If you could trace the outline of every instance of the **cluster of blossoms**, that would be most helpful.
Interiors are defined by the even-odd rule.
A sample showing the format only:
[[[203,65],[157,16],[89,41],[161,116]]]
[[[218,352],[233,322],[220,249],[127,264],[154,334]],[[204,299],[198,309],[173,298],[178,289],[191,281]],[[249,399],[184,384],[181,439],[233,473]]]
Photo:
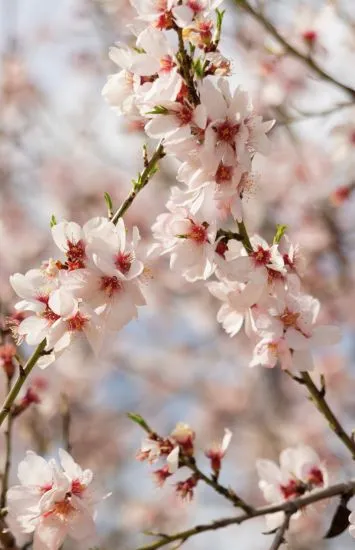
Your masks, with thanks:
[[[152,228],[154,243],[149,252],[150,256],[169,255],[171,267],[189,282],[203,281],[210,293],[222,303],[216,319],[231,337],[243,328],[255,348],[250,366],[259,365],[294,370],[313,369],[312,350],[316,345],[335,344],[340,337],[338,328],[318,325],[319,301],[300,290],[304,264],[298,245],[291,242],[280,228],[271,245],[258,235],[248,236],[244,223],[243,202],[254,185],[253,159],[256,154],[267,154],[270,145],[267,135],[274,121],[264,121],[254,111],[248,94],[239,88],[231,90],[227,78],[231,71],[230,63],[218,50],[223,13],[217,10],[223,0],[131,0],[137,11],[137,18],[131,29],[137,40],[134,48],[119,44],[111,50],[110,57],[121,69],[110,77],[103,91],[104,96],[118,114],[123,114],[142,125],[149,137],[159,139],[166,155],[178,161],[178,186],[172,188],[166,212],[159,215]],[[45,341],[45,352],[38,361],[39,366],[45,367],[69,347],[74,338],[83,333],[96,353],[101,349],[106,331],[116,331],[137,316],[137,308],[145,304],[143,289],[146,273],[143,259],[139,259],[139,232],[135,227],[129,242],[123,220],[115,224],[107,218],[90,219],[83,227],[73,222],[53,223],[52,234],[55,243],[63,255],[63,259],[50,259],[39,268],[11,276],[12,287],[21,300],[15,307],[21,316],[12,327],[18,339],[35,346]],[[53,461],[48,462],[31,452],[19,466],[20,485],[8,491],[9,525],[14,532],[34,533],[34,550],[58,550],[67,534],[79,540],[92,535],[94,494],[87,488],[92,478],[91,470],[82,471],[66,452],[60,451],[62,469]],[[306,447],[285,450],[280,457],[280,467],[268,461],[259,461],[257,467],[261,479],[260,486],[268,503],[280,503],[328,485],[328,475],[315,452]],[[191,467],[193,474],[176,484],[176,492],[183,498],[192,499],[194,489],[201,478],[195,466],[195,432],[186,424],[179,424],[166,439],[150,432],[137,458],[151,462],[163,459],[166,463],[153,473],[159,486],[184,466]],[[223,441],[204,452],[210,462],[213,480],[217,480],[232,435],[227,429]],[[1,360],[6,371],[13,372],[13,348],[2,350]],[[270,528],[278,527],[282,521],[282,513],[270,517]]]
[[[180,422],[166,439],[155,433],[149,433],[148,438],[143,441],[140,451],[137,455],[137,459],[141,461],[147,460],[150,463],[154,463],[159,459],[163,459],[166,461],[164,466],[154,471],[153,476],[158,486],[162,487],[167,479],[171,477],[179,468],[190,465],[194,463],[195,448],[194,444],[196,435],[189,425]],[[215,479],[217,479],[221,469],[223,459],[225,455],[231,440],[232,434],[227,428],[221,444],[215,444],[205,450],[205,455],[210,461],[212,471]],[[194,472],[195,473],[183,481],[177,482],[175,486],[177,495],[183,499],[191,500],[193,496],[193,491],[200,479],[198,473]]]
[[[79,541],[87,540],[91,543],[95,535],[94,512],[94,507],[101,498],[97,496],[90,486],[94,475],[91,470],[82,470],[79,466],[66,451],[60,448],[59,452],[61,468],[54,459],[48,461],[29,450],[25,459],[19,464],[18,473],[19,485],[11,487],[7,492],[8,512],[7,521],[13,533],[17,536],[33,534],[33,550],[58,550],[67,536]]]
[[[256,153],[267,154],[270,143],[266,135],[273,125],[273,121],[264,122],[254,111],[247,93],[239,88],[232,91],[229,84],[230,64],[218,50],[222,13],[217,9],[215,22],[212,11],[222,2],[193,1],[187,0],[183,2],[132,2],[138,13],[133,31],[136,35],[136,48],[132,49],[119,44],[111,52],[111,59],[123,69],[110,77],[103,91],[104,96],[117,112],[140,121],[149,137],[161,139],[166,154],[177,159],[179,165],[177,179],[181,186],[173,187],[167,205],[168,212],[159,215],[152,228],[155,243],[150,250],[151,255],[170,255],[170,267],[180,273],[188,281],[208,281],[206,287],[222,303],[217,319],[230,336],[236,335],[243,326],[255,349],[250,366],[261,365],[272,368],[279,363],[283,369],[304,370],[313,368],[311,349],[320,344],[335,344],[341,336],[336,327],[316,326],[320,303],[315,298],[302,294],[300,280],[305,266],[299,248],[280,231],[271,246],[257,234],[248,238],[243,220],[243,201],[255,182],[251,164]],[[220,227],[221,221],[228,222],[228,231]],[[230,230],[231,225],[240,228],[235,232]]]
[[[97,217],[88,221],[82,228],[77,223],[64,221],[52,226],[53,241],[65,255],[65,259],[50,259],[42,264],[41,268],[30,270],[24,275],[18,273],[11,276],[10,281],[14,291],[23,299],[15,305],[17,311],[26,312],[26,317],[18,324],[14,330],[19,340],[24,339],[29,345],[37,345],[45,339],[47,353],[38,360],[39,366],[44,367],[50,363],[71,344],[73,338],[83,333],[96,353],[100,350],[106,330],[118,330],[131,320],[137,316],[137,307],[145,304],[142,288],[144,281],[144,264],[136,255],[139,239],[139,231],[134,227],[132,241],[128,243],[124,223],[121,218],[116,226],[106,218]]]

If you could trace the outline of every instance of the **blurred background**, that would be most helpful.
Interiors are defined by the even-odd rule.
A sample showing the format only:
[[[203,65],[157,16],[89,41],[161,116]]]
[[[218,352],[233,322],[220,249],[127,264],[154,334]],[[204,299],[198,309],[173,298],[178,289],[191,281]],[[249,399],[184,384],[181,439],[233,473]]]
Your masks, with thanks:
[[[163,259],[151,263],[152,278],[148,284],[148,303],[139,317],[108,343],[98,361],[82,342],[45,371],[35,370],[28,383],[40,399],[18,418],[11,477],[15,482],[17,465],[27,448],[51,456],[62,443],[63,395],[69,404],[72,454],[82,466],[93,468],[104,493],[112,490],[112,496],[99,507],[99,539],[96,543],[101,549],[132,549],[150,540],[142,534],[146,530],[171,532],[234,513],[227,502],[207,488],[199,487],[192,503],[179,502],[169,481],[163,489],[156,488],[149,466],[134,459],[144,434],[126,418],[126,411],[139,411],[160,434],[168,434],[179,420],[187,423],[196,431],[201,467],[209,468],[202,451],[214,441],[221,439],[225,426],[234,432],[220,481],[236,489],[247,501],[259,506],[264,502],[257,486],[255,460],[260,457],[276,459],[283,448],[301,443],[311,444],[323,458],[335,480],[350,475],[351,461],[314,407],[307,401],[304,390],[279,370],[248,369],[251,350],[243,335],[230,339],[215,321],[219,305],[202,285],[185,283]],[[81,223],[93,216],[105,215],[104,191],[109,192],[117,206],[130,190],[130,181],[142,169],[142,146],[146,140],[139,121],[119,120],[100,95],[108,74],[117,71],[108,58],[108,48],[118,41],[133,43],[126,25],[135,16],[128,0],[0,0],[0,192],[0,284],[3,342],[8,338],[3,319],[12,314],[15,297],[8,281],[10,274],[39,266],[43,260],[56,254],[48,226],[52,215]],[[271,239],[276,223],[287,224],[290,237],[300,244],[308,262],[304,288],[321,300],[323,321],[342,325],[343,343],[316,356],[317,369],[326,372],[327,395],[349,432],[354,426],[355,307],[354,274],[355,102],[342,88],[319,78],[306,63],[286,54],[258,22],[227,0],[221,51],[232,60],[233,83],[249,89],[256,109],[266,118],[276,118],[270,157],[256,159],[256,176],[247,199],[247,227]],[[289,42],[344,84],[355,87],[355,5],[352,0],[326,1],[267,0],[254,3]],[[159,172],[125,216],[126,226],[138,225],[147,246],[152,242],[150,227],[164,206],[175,178],[173,164],[164,159]],[[271,544],[262,519],[190,539],[185,548],[203,549],[239,547],[251,550],[263,550]],[[332,541],[321,540],[328,527],[324,518],[316,523],[304,513],[301,527],[292,534],[291,550],[346,550],[355,544],[347,532]],[[1,399],[5,392],[5,375],[0,377]],[[0,457],[3,461],[4,441],[0,440]]]

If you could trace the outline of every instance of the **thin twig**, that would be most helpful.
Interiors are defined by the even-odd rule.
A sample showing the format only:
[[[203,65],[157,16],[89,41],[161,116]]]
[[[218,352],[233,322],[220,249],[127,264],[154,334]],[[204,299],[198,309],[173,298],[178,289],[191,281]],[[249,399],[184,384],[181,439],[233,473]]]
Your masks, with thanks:
[[[290,516],[306,506],[322,500],[337,496],[350,493],[355,491],[355,479],[349,482],[337,484],[322,490],[314,491],[308,495],[300,497],[275,505],[257,508],[250,512],[241,514],[237,516],[217,520],[207,524],[198,525],[190,529],[170,535],[159,535],[161,540],[156,541],[152,543],[138,548],[137,550],[155,550],[177,541],[186,541],[191,537],[201,533],[216,530],[233,525],[238,525],[253,518],[259,517],[279,512],[284,512]]]
[[[29,375],[39,359],[44,353],[44,351],[46,344],[45,338],[37,347],[31,356],[28,360],[23,368],[20,366],[18,378],[12,387],[5,400],[3,404],[2,408],[0,412],[0,426],[2,424],[8,415],[14,402],[24,383],[27,379]]]
[[[132,190],[116,212],[113,216],[111,220],[114,224],[117,224],[118,220],[122,217],[131,205],[138,194],[147,184],[156,171],[158,161],[163,158],[165,154],[164,152],[163,145],[160,143],[155,152],[149,161],[150,162],[145,163],[145,167],[142,173],[138,177],[137,181],[135,181]]]
[[[315,62],[311,56],[306,56],[290,44],[279,32],[272,22],[267,19],[264,14],[258,11],[250,4],[248,0],[235,0],[236,4],[243,9],[262,25],[285,49],[287,53],[295,57],[304,63],[317,75],[324,80],[336,86],[344,91],[354,99],[355,99],[355,90],[352,88],[340,82],[334,77],[328,73]]]
[[[276,535],[270,548],[270,550],[278,550],[285,540],[284,537],[289,527],[290,522],[292,514],[293,513],[287,512],[285,516],[284,520],[282,524],[278,529],[276,533]]]
[[[8,486],[10,470],[11,463],[12,445],[12,434],[13,418],[11,410],[7,419],[7,427],[5,433],[5,460],[3,472],[2,477],[2,485],[0,501],[0,508],[2,509],[6,507],[6,498]],[[10,393],[11,389],[11,376],[7,376],[7,393]]]
[[[194,458],[183,454],[182,448],[179,458],[180,463],[192,470],[197,477],[231,502],[233,503],[233,505],[242,509],[247,513],[253,512],[253,508],[250,506],[231,489],[223,486],[216,479],[206,476],[198,467]],[[155,430],[153,430],[141,416],[134,413],[129,413],[128,416],[140,426],[149,436],[153,441],[162,441],[162,439]]]

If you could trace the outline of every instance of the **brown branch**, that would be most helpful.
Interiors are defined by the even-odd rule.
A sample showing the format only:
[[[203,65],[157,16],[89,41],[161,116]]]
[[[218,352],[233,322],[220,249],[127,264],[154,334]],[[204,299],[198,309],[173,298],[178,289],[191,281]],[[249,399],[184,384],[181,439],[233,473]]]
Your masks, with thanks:
[[[286,514],[285,512],[285,517],[283,522],[281,526],[277,529],[276,535],[270,548],[270,550],[278,550],[285,540],[284,537],[289,527],[290,522],[292,514],[291,512],[287,512]]]
[[[310,56],[306,56],[290,44],[279,32],[272,22],[267,19],[264,14],[258,11],[250,4],[248,0],[235,0],[236,4],[255,19],[257,21],[284,47],[287,53],[298,59],[308,66],[314,73],[324,80],[336,86],[344,91],[354,99],[355,99],[355,90],[352,88],[340,82],[335,78],[319,66]]]
[[[251,519],[279,512],[284,512],[290,517],[299,510],[308,505],[330,498],[347,494],[355,491],[355,479],[349,482],[337,484],[322,490],[314,491],[308,495],[296,498],[279,504],[257,508],[248,513],[246,512],[237,516],[217,520],[207,524],[198,525],[190,529],[170,535],[164,534],[156,534],[161,539],[152,543],[138,548],[137,550],[156,550],[173,542],[178,542],[183,543],[191,537],[201,533],[216,530],[233,525],[239,525]]]

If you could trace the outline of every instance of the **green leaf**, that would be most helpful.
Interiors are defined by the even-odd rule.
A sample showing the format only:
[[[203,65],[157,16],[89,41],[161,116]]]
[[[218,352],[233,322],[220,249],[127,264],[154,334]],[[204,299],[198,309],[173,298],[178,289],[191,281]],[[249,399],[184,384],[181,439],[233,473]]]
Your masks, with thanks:
[[[274,244],[278,244],[285,233],[287,229],[287,225],[278,224],[276,227],[276,233],[274,237],[273,242]]]
[[[195,74],[199,79],[203,79],[206,66],[206,63],[199,58],[193,64]]]
[[[169,114],[169,113],[168,109],[161,105],[156,105],[153,110],[148,112],[147,114],[161,114],[165,115]]]
[[[216,24],[217,30],[220,34],[222,28],[223,20],[226,10],[219,10],[217,7],[216,12],[217,19]]]
[[[104,199],[106,203],[108,212],[108,217],[111,218],[113,214],[113,205],[111,196],[106,192],[104,192]]]
[[[52,214],[50,221],[50,228],[55,227],[53,226],[57,225],[57,221],[55,216],[53,215]]]
[[[151,433],[152,433],[152,430],[151,429],[145,421],[142,416],[137,413],[129,412],[128,414],[127,412],[128,419],[129,418],[135,423],[145,430],[146,432]]]

